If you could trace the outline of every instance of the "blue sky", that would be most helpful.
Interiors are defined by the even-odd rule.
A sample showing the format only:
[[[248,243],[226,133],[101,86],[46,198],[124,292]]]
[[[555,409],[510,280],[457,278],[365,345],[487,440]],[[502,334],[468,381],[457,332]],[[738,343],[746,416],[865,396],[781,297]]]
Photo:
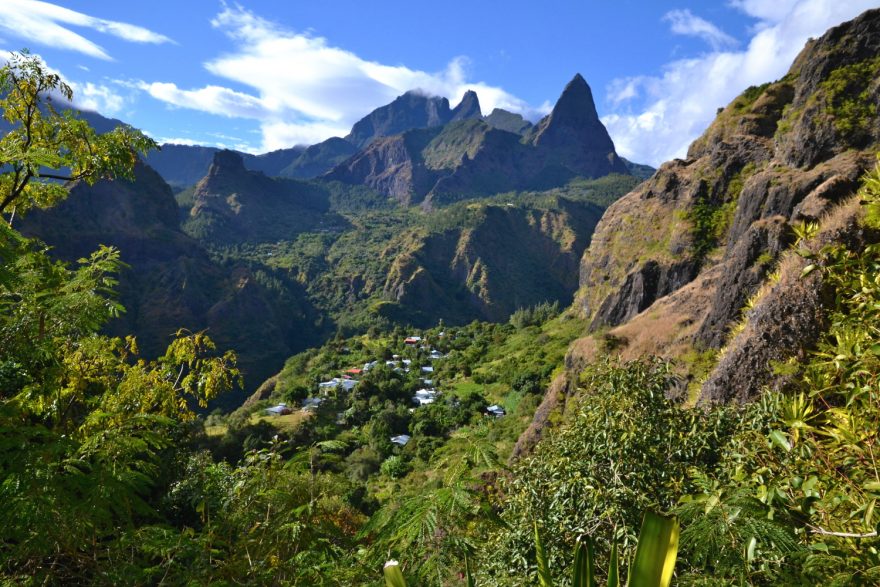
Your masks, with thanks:
[[[218,145],[257,153],[345,134],[355,120],[407,90],[416,88],[448,97],[454,105],[466,89],[476,89],[485,114],[498,105],[535,120],[548,111],[568,80],[579,71],[592,86],[598,109],[622,156],[654,165],[685,153],[687,145],[706,128],[717,110],[748,86],[781,78],[806,40],[878,4],[877,0],[706,0],[524,1],[443,4],[393,0],[295,0],[289,1],[151,0],[144,2],[79,0],[1,0],[0,5],[0,49],[8,51],[29,47],[73,85],[79,105],[128,121],[161,141]]]

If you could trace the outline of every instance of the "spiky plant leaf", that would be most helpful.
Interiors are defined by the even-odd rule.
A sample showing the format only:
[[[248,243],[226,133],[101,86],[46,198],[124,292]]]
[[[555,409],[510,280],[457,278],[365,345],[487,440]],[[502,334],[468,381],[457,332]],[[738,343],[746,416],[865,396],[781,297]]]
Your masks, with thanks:
[[[642,587],[666,587],[670,584],[677,555],[679,532],[679,524],[677,518],[670,516],[665,516],[651,512],[645,512],[639,538],[634,561],[630,573],[630,585]]]
[[[533,522],[534,530],[534,536],[536,555],[539,585],[542,587],[553,587],[553,582],[545,550],[539,532],[537,522]]]

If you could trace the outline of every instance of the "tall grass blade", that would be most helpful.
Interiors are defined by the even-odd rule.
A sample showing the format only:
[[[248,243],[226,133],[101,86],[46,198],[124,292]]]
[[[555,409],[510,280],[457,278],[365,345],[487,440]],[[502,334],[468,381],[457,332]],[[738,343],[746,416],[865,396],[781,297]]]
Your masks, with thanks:
[[[538,529],[537,522],[533,522],[534,530],[538,578],[540,587],[553,587],[553,583],[545,550]]]
[[[583,537],[578,539],[575,550],[574,557],[574,562],[572,568],[572,587],[596,587],[596,583],[594,573],[594,553],[592,540],[588,537]]]
[[[610,556],[608,572],[608,587],[620,587],[618,552],[618,547],[616,542],[613,541]]]

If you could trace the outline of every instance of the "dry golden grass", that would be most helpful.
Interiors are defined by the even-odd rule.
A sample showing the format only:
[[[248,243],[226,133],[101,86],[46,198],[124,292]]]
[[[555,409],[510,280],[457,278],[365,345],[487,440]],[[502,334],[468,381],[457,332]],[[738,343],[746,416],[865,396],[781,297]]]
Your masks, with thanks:
[[[294,410],[291,414],[283,415],[269,415],[262,412],[258,412],[251,415],[250,422],[254,424],[264,421],[269,423],[280,431],[290,432],[294,432],[305,422],[314,416],[313,412],[301,410]]]

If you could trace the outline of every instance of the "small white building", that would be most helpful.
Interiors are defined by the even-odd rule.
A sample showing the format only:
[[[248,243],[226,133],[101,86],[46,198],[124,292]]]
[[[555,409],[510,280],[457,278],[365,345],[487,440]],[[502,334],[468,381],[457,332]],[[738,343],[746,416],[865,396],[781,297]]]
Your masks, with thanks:
[[[487,406],[486,411],[487,415],[495,416],[496,418],[504,416],[506,414],[505,410],[501,407],[497,405],[492,405],[488,407]]]
[[[412,399],[414,403],[418,404],[420,406],[428,405],[434,402],[438,394],[437,390],[431,389],[421,389],[416,391]]]
[[[390,438],[391,442],[397,445],[402,447],[406,445],[410,441],[411,437],[405,434],[394,436]]]
[[[444,356],[441,352],[436,350],[432,350],[430,354],[430,358],[433,360],[441,359],[445,357]]]
[[[319,383],[319,391],[327,392],[330,389],[337,388],[341,388],[346,391],[349,391],[357,385],[358,381],[353,379],[333,378],[332,380]]]
[[[433,366],[424,366],[420,368],[423,373],[432,373],[435,371],[434,370]]]
[[[292,413],[292,410],[288,407],[286,403],[279,403],[278,405],[268,408],[264,411],[268,414],[275,415],[284,415]]]

